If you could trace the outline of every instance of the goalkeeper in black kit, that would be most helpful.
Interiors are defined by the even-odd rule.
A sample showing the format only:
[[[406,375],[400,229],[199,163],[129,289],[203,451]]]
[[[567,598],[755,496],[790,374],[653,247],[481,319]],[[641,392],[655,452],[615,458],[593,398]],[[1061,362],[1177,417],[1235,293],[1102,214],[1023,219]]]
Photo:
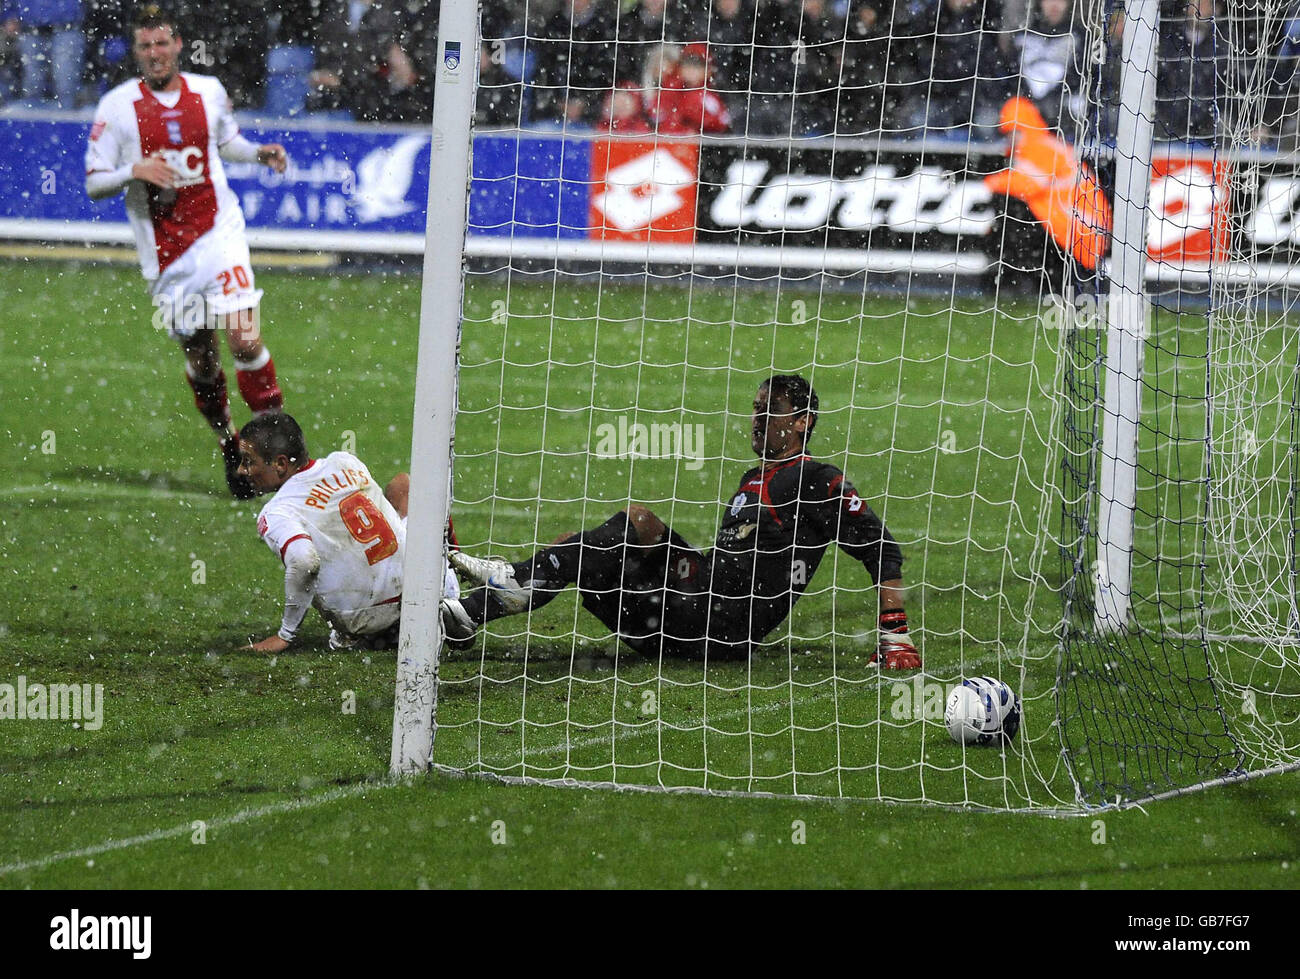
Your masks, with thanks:
[[[879,590],[879,645],[872,659],[888,669],[919,669],[922,660],[908,635],[901,576],[902,552],[881,520],[836,466],[814,460],[804,450],[818,418],[818,397],[801,375],[778,375],[760,385],[753,404],[751,446],[763,463],[745,473],[724,511],[712,551],[699,552],[646,507],[633,504],[596,527],[567,536],[518,563],[477,559],[457,550],[450,555],[451,565],[474,586],[462,600],[444,599],[440,606],[444,633],[452,644],[464,644],[488,620],[540,608],[571,584],[577,586],[584,606],[632,649],[643,655],[741,660],[790,614],[831,544],[863,563]]]

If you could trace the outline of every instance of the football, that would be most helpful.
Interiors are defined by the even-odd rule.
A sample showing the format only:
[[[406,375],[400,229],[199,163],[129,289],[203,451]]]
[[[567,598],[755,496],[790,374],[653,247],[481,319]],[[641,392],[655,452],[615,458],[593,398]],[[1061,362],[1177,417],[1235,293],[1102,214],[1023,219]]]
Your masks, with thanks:
[[[984,745],[1009,743],[1014,737],[1020,725],[1021,707],[1019,699],[1013,690],[1004,682],[995,678],[985,676],[966,679],[949,694],[945,710],[945,723],[952,738],[959,744]]]

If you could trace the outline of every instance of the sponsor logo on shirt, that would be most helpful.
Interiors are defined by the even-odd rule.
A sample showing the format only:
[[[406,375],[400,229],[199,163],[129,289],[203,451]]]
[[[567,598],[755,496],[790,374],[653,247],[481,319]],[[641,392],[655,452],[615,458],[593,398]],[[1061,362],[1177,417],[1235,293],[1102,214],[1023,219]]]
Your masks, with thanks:
[[[179,150],[165,149],[161,151],[167,163],[177,174],[175,186],[180,187],[191,186],[203,183],[205,179],[205,159],[203,149],[195,146],[187,146]]]

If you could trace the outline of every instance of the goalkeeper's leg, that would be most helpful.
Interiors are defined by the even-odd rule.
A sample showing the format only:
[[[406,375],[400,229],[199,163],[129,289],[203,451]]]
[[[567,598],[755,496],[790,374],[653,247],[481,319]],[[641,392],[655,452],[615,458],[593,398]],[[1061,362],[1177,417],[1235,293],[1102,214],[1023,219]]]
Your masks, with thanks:
[[[445,600],[442,605],[444,631],[451,640],[467,640],[480,625],[500,617],[542,607],[568,586],[575,584],[585,593],[616,593],[622,586],[625,563],[642,545],[637,521],[624,510],[598,526],[566,538],[537,552],[527,561],[511,563],[452,559],[454,566],[472,576],[483,575],[482,583],[459,601]]]

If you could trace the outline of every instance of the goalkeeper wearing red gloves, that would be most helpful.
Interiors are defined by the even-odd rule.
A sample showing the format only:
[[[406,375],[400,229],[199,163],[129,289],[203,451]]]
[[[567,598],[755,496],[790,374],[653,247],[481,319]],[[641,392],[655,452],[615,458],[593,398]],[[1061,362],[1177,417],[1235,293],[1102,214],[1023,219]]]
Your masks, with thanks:
[[[908,635],[901,576],[902,552],[882,522],[836,466],[814,460],[804,450],[818,416],[818,397],[804,377],[779,374],[762,383],[754,400],[751,445],[764,462],[745,474],[726,507],[712,552],[700,553],[645,507],[633,505],[593,529],[569,536],[518,564],[476,559],[458,551],[451,556],[451,565],[480,586],[461,600],[442,601],[443,632],[454,642],[468,640],[485,621],[543,606],[568,585],[577,584],[584,606],[634,650],[649,655],[742,659],[790,614],[832,542],[865,566],[880,591],[879,644],[873,660],[888,669],[919,669],[922,660]]]

